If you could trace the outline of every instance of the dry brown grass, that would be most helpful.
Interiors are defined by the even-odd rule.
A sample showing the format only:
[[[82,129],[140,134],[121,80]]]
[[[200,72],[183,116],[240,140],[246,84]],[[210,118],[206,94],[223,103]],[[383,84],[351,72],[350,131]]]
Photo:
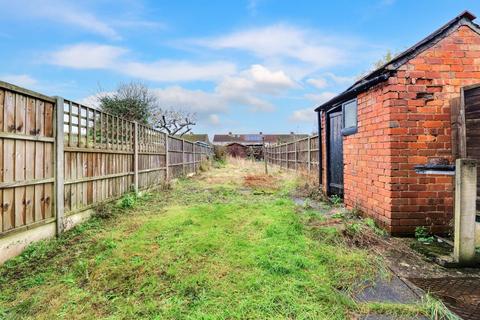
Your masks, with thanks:
[[[226,170],[215,170],[204,172],[198,179],[207,184],[219,184],[228,185],[236,187],[249,186],[247,187],[269,188],[273,187],[277,188],[279,183],[284,180],[290,180],[295,179],[295,174],[294,172],[281,169],[277,166],[268,166],[268,175],[265,175],[265,168],[263,162],[254,161],[246,159],[229,157],[226,161],[225,168]],[[245,180],[248,176],[251,181],[245,184]],[[258,180],[257,182],[253,182],[253,180]],[[263,182],[259,180],[266,180]]]
[[[244,186],[251,188],[258,189],[263,189],[278,190],[280,186],[280,181],[276,177],[272,175],[261,174],[257,174],[255,175],[248,175],[244,177]]]

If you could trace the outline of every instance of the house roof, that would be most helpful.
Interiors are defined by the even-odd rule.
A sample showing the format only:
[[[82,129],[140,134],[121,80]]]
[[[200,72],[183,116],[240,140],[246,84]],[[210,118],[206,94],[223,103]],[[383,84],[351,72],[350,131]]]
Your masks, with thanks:
[[[238,134],[230,133],[228,134],[216,134],[213,139],[213,143],[238,143],[247,145],[250,144],[262,144],[265,137],[265,143],[270,143],[285,142],[290,141],[296,139],[301,139],[309,136],[306,134],[245,134]]]
[[[210,144],[210,140],[209,139],[208,134],[198,134],[188,133],[178,138],[181,138],[188,141],[195,142],[199,142],[197,141],[208,143],[206,144]]]
[[[387,80],[392,73],[405,63],[415,57],[422,52],[431,47],[463,25],[467,25],[473,30],[480,34],[480,27],[472,21],[477,17],[468,11],[464,11],[453,19],[434,32],[411,47],[397,55],[390,61],[366,75],[357,81],[347,89],[338,95],[316,108],[315,111],[319,111],[328,109],[355,97],[360,93],[379,83]]]

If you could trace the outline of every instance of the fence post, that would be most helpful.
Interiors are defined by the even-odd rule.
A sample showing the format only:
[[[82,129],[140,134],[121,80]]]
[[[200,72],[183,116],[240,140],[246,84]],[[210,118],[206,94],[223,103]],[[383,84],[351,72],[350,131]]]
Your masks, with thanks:
[[[165,134],[165,158],[166,172],[165,176],[166,182],[168,182],[170,178],[169,175],[169,146],[168,139],[169,141],[169,136],[167,133],[163,133]]]
[[[193,158],[194,168],[194,172],[197,173],[197,166],[196,151],[196,145],[194,142],[192,146],[193,150]]]
[[[137,193],[139,192],[139,183],[138,168],[139,158],[138,160],[139,144],[139,138],[138,123],[134,121],[134,157],[133,161],[134,169],[134,192]]]
[[[268,153],[267,148],[265,144],[265,137],[262,137],[263,146],[264,160],[265,174],[268,174],[268,167],[267,163],[269,158],[267,153],[267,151]]]
[[[294,144],[294,155],[295,171],[297,171],[298,167],[298,153],[297,146],[297,142],[295,139]]]
[[[308,161],[307,159],[308,169],[308,173],[312,172],[311,171],[311,140],[310,135],[307,139],[307,153]]]
[[[54,181],[55,185],[55,196],[54,201],[55,205],[56,227],[56,233],[58,237],[64,230],[64,99],[61,97],[56,97],[55,114],[55,167],[54,171],[55,177]]]
[[[185,142],[182,138],[182,173],[184,177],[185,175]]]
[[[469,265],[475,263],[475,230],[476,224],[475,220],[476,212],[477,182],[477,164],[476,160],[470,159],[456,159],[455,186],[455,222],[454,245],[454,258],[456,262],[462,265]]]

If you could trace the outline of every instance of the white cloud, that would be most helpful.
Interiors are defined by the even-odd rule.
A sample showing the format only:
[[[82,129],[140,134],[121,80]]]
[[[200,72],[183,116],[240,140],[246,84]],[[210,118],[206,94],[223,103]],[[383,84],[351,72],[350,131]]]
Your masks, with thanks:
[[[120,47],[87,43],[82,43],[64,47],[63,49],[53,52],[49,58],[51,64],[78,69],[104,69],[115,68],[119,58],[125,54],[128,50]]]
[[[219,113],[227,113],[231,107],[246,107],[249,111],[256,112],[270,112],[275,110],[274,105],[266,99],[265,95],[277,95],[297,85],[281,71],[271,71],[260,65],[253,65],[248,69],[241,72],[234,76],[225,77],[212,91],[194,90],[184,88],[180,86],[168,86],[164,88],[160,88],[152,89],[158,100],[159,105],[164,108],[172,108],[197,113],[201,118],[205,119],[211,123],[215,122]],[[81,102],[93,106],[98,106],[98,94],[84,98]],[[105,92],[104,94],[111,94],[111,92]]]
[[[194,63],[187,61],[162,60],[151,63],[135,62],[127,63],[119,67],[123,73],[137,78],[154,81],[165,82],[173,82],[195,80],[217,80],[225,76],[236,72],[236,66],[232,63],[222,61],[218,61],[206,63]]]
[[[241,72],[237,75],[224,78],[222,82],[220,82],[217,88],[217,91],[227,94],[240,94],[251,93],[274,94],[278,94],[285,90],[292,88],[296,86],[295,82],[291,79],[282,71],[272,71],[261,65],[256,64],[251,66],[250,68]]]
[[[210,116],[209,114],[208,120],[209,118],[209,123],[214,126],[218,126],[221,123],[220,118],[217,114],[211,114]]]
[[[160,106],[167,108],[172,108],[199,113],[223,112],[227,111],[228,106],[225,102],[224,98],[215,93],[211,93],[200,90],[190,90],[177,86],[172,86],[161,89],[154,89],[154,92],[158,99]]]
[[[314,102],[317,104],[320,104],[325,102],[331,99],[337,95],[336,93],[326,91],[328,92],[323,92],[318,94],[314,94],[308,93],[310,94],[305,94],[305,98]]]
[[[352,84],[355,82],[356,78],[355,76],[339,76],[333,73],[329,72],[325,74],[327,76],[333,81],[337,84],[346,85]]]
[[[271,112],[275,109],[271,103],[258,97],[258,95],[277,95],[287,90],[296,86],[295,82],[288,77],[283,71],[272,71],[261,65],[253,65],[248,69],[241,72],[235,76],[225,77],[218,85],[215,90],[219,95],[223,97],[230,103],[250,106],[250,111],[256,112],[261,111]]]
[[[321,77],[310,78],[306,80],[307,83],[319,89],[322,89],[332,84],[343,85],[349,85],[354,83],[355,81],[355,77],[341,76],[339,76],[331,72],[326,72],[328,73],[324,73]]]
[[[38,81],[29,75],[25,74],[3,74],[5,75],[0,75],[0,80],[11,83],[18,86],[25,87],[33,87],[37,85]]]
[[[237,71],[235,64],[224,61],[218,61],[202,63],[195,63],[188,61],[164,60],[160,60],[153,62],[144,62],[131,60],[127,56],[128,50],[122,47],[90,43],[82,43],[68,46],[51,53],[48,57],[48,62],[55,65],[78,69],[103,69],[110,70],[140,79],[161,82],[175,82],[201,80],[218,80]]]
[[[315,114],[314,108],[304,108],[306,109],[301,109],[294,111],[290,117],[290,120],[294,122],[301,122],[312,123],[316,121],[316,112]]]
[[[255,28],[232,33],[228,35],[215,38],[196,40],[192,43],[214,49],[235,49],[249,52],[261,58],[270,59],[274,58],[293,59],[310,64],[312,68],[318,68],[332,66],[341,63],[347,55],[335,45],[335,41],[331,38],[310,30],[299,28],[295,26],[284,24],[277,24],[260,28]]]
[[[315,87],[319,89],[325,88],[328,84],[327,80],[323,78],[310,78],[306,80],[306,82]]]
[[[16,17],[22,17],[42,19],[46,19],[50,22],[59,23],[76,27],[105,37],[110,39],[117,40],[121,38],[117,32],[112,26],[105,22],[105,18],[97,16],[85,9],[72,2],[48,0],[18,0],[16,1],[2,2],[2,11],[6,14],[15,14]]]
[[[280,90],[291,88],[295,86],[295,84],[282,70],[276,71],[272,71],[261,65],[257,64],[252,66],[247,72],[251,78],[257,85],[260,90],[264,90],[276,92]]]
[[[161,104],[167,107],[172,107],[189,110],[199,113],[226,112],[232,106],[248,107],[251,112],[270,112],[274,110],[274,106],[267,100],[259,96],[267,94],[278,94],[296,85],[282,72],[277,71],[273,72],[259,65],[253,65],[252,67],[239,73],[238,75],[225,77],[215,88],[212,92],[208,92],[200,90],[190,90],[177,86],[173,86],[162,89],[155,89],[156,94]]]

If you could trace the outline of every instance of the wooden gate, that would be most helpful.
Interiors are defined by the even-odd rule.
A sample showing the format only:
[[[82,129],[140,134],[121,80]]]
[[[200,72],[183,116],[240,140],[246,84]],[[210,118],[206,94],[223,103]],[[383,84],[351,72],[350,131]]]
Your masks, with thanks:
[[[343,188],[344,190],[343,181],[343,137],[341,132],[342,128],[342,112],[328,113],[328,165],[327,163],[328,171],[328,194],[343,196]]]

